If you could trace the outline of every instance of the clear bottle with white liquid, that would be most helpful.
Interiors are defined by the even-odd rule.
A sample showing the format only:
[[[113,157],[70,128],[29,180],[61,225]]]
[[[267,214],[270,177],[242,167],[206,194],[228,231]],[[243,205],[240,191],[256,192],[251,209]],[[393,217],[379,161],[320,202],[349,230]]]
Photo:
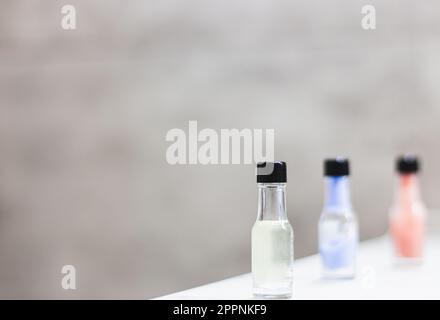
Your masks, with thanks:
[[[252,230],[252,261],[253,293],[256,298],[288,298],[292,296],[293,276],[293,230],[287,218],[286,209],[286,162],[265,162],[257,164],[257,178],[259,198],[258,203],[258,212],[257,219]]]
[[[356,252],[358,244],[358,225],[356,216],[352,209],[349,185],[349,163],[347,159],[341,158],[327,159],[324,163],[325,187],[325,196],[324,207],[320,219],[318,228],[319,242],[319,250],[321,258],[323,270],[323,277],[327,279],[344,278],[353,278],[355,275],[355,266]]]

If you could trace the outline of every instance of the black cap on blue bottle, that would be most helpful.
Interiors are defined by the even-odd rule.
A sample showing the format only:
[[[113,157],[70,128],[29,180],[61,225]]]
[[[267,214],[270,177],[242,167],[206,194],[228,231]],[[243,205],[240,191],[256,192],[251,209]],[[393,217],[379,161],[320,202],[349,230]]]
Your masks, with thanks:
[[[257,165],[257,183],[287,183],[287,166],[285,162],[281,161],[276,161],[274,162],[259,162]]]
[[[324,175],[327,176],[347,176],[350,174],[349,161],[348,159],[340,157],[337,158],[327,159],[324,162]]]

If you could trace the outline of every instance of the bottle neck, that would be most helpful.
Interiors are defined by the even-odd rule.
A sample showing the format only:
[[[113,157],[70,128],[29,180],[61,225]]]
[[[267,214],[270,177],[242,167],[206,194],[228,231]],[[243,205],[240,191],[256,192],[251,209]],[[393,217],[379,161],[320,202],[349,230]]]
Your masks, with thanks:
[[[336,212],[340,211],[349,212],[352,208],[351,204],[349,184],[349,180],[348,176],[329,176],[325,178],[325,194],[324,211],[329,211]]]
[[[257,220],[287,220],[286,207],[286,183],[259,183],[258,186],[259,199],[258,202],[258,213]]]
[[[397,184],[396,200],[402,207],[410,206],[412,203],[420,201],[420,194],[418,178],[417,174],[413,173],[408,174],[399,174]]]

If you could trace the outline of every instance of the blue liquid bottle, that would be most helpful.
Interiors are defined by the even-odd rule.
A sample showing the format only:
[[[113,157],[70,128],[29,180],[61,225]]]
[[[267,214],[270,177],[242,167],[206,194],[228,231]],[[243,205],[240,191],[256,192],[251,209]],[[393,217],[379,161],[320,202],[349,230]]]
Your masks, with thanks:
[[[352,209],[349,186],[349,163],[347,159],[341,158],[327,159],[324,163],[325,187],[325,196],[324,207],[320,218],[318,230],[319,240],[319,248],[323,269],[323,277],[328,279],[343,278],[353,278],[355,275],[355,261],[358,242],[358,226],[356,216]]]

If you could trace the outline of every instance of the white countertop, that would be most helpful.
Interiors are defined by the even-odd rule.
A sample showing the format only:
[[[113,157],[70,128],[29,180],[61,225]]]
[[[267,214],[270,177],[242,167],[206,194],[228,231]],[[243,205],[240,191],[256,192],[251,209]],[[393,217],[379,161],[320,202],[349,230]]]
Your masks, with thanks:
[[[292,299],[440,299],[440,235],[430,235],[427,240],[424,260],[421,265],[411,265],[401,266],[394,264],[391,245],[387,236],[362,242],[358,252],[358,258],[357,277],[352,280],[320,280],[320,263],[319,256],[315,255],[296,260],[294,266],[294,286]],[[157,298],[160,299],[252,299],[251,286],[252,282],[250,273]]]

